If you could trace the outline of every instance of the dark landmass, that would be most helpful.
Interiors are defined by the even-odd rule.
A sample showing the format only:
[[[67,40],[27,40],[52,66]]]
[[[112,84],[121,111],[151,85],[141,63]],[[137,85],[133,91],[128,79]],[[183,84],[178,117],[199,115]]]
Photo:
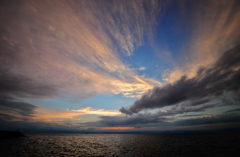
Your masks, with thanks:
[[[22,132],[16,131],[0,131],[0,139],[16,138],[19,137],[27,137],[21,133]]]

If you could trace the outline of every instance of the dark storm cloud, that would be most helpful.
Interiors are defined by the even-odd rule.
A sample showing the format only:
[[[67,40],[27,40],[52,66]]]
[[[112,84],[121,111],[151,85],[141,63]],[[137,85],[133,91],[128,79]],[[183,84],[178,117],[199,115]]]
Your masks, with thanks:
[[[212,105],[207,105],[199,107],[193,107],[189,108],[183,107],[180,105],[180,107],[175,107],[175,106],[168,110],[165,110],[168,112],[160,112],[160,115],[163,116],[170,116],[168,115],[172,116],[174,115],[181,114],[191,112],[201,112],[206,110],[210,108],[213,108],[220,105],[218,104],[210,104]]]
[[[104,116],[98,117],[102,119],[101,120],[96,122],[78,123],[82,125],[86,125],[89,127],[93,127],[91,126],[98,127],[106,127],[111,126],[109,127],[116,126],[133,126],[139,124],[159,123],[162,123],[166,118],[162,117],[157,113],[153,114],[149,113],[146,113],[142,114],[140,113],[133,116]]]
[[[8,120],[4,119],[0,119],[0,130],[3,130],[16,131],[19,127],[20,131],[27,132],[64,132],[77,132],[79,133],[83,130],[79,130],[80,127],[74,127],[73,125],[69,126],[67,126],[63,123],[64,124],[53,123],[35,122],[31,122],[26,120],[20,121],[12,121],[10,120],[16,118],[8,115],[5,115],[5,117],[9,117],[9,119]],[[2,116],[1,113],[0,116]]]
[[[27,116],[33,116],[31,115],[35,112],[33,111],[38,107],[36,106],[28,103],[22,102],[17,102],[15,99],[15,101],[8,98],[7,99],[5,98],[0,98],[0,110],[8,113],[13,113],[18,115]]]
[[[218,106],[218,104],[213,104],[211,105],[204,105],[206,106],[187,108],[183,107],[177,108],[172,108],[168,110],[164,111],[159,111],[155,113],[141,113],[135,114],[131,116],[104,116],[98,117],[102,119],[101,120],[97,122],[95,122],[83,123],[86,124],[88,126],[103,127],[108,126],[133,126],[138,125],[155,124],[159,124],[166,123],[165,121],[170,119],[171,118],[166,118],[166,116],[174,116],[178,114],[198,112],[204,111],[207,109],[212,108]]]
[[[118,126],[129,125],[142,124],[153,123],[157,123],[164,122],[162,121],[166,118],[161,117],[157,114],[149,114],[145,113],[147,114],[138,114],[134,116],[124,117],[117,116],[111,117],[109,116],[105,116],[99,117],[103,119],[100,122],[108,126]]]
[[[201,117],[195,118],[191,118],[180,120],[179,120],[172,122],[167,122],[151,124],[140,124],[136,126],[139,127],[157,127],[162,128],[167,127],[178,127],[191,128],[193,125],[195,129],[200,128],[198,129],[203,129],[205,125],[209,130],[212,127],[218,126],[218,128],[221,124],[222,128],[225,128],[231,127],[234,128],[240,128],[240,115],[238,114],[229,114],[230,113],[226,114],[212,115],[195,115]],[[190,116],[195,116],[194,114]]]
[[[179,103],[185,102],[193,106],[208,102],[209,97],[214,98],[221,95],[225,92],[237,92],[240,88],[240,53],[240,45],[238,45],[227,51],[217,60],[215,64],[208,68],[200,68],[196,76],[192,78],[187,78],[186,76],[182,76],[179,80],[172,84],[168,84],[162,87],[156,87],[144,95],[139,99],[134,102],[134,104],[127,108],[121,107],[120,112],[130,115],[137,113],[145,109],[149,109],[160,108],[167,106],[173,105]]]
[[[208,98],[204,98],[206,99],[192,100],[188,102],[183,104],[185,106],[196,106],[202,104],[203,104],[210,101],[212,99]]]
[[[196,118],[183,120],[177,121],[171,124],[177,126],[182,126],[197,125],[212,124],[221,123],[225,123],[240,122],[240,115],[238,114],[221,114],[221,115],[206,117]]]
[[[229,110],[224,113],[235,112],[239,112],[240,110],[240,109],[232,109],[234,110]]]
[[[36,97],[34,98],[41,97],[47,97],[55,95],[57,91],[55,86],[54,85],[40,84],[29,78],[28,77],[19,75],[17,76],[8,72],[5,72],[5,70],[2,70],[2,72],[0,67],[0,94],[5,95],[24,97]]]

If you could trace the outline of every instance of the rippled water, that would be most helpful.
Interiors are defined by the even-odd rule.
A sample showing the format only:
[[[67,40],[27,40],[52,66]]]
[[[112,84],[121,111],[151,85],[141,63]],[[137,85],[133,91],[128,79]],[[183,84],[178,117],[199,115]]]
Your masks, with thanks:
[[[204,133],[198,134],[194,133],[188,134],[62,134],[28,133],[26,137],[10,139],[0,140],[0,150],[1,156],[239,156],[240,140],[240,134],[236,132],[233,133]]]

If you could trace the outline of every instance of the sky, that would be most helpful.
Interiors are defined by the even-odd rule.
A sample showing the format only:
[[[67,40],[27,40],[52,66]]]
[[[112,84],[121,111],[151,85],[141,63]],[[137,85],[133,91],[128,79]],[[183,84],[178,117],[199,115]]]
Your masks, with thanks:
[[[106,132],[153,132],[187,130],[211,130],[240,129],[240,8],[240,4],[238,0],[143,0],[101,0],[97,1],[89,0],[56,0],[26,1],[0,0],[0,7],[0,130],[18,130],[29,132],[89,132],[93,133]]]

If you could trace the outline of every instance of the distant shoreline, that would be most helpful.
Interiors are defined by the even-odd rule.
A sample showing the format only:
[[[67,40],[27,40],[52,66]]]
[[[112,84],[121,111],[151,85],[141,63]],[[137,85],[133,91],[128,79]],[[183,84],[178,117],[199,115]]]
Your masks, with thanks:
[[[131,131],[127,132],[66,132],[60,132],[62,131],[56,132],[25,132],[23,133],[29,134],[34,133],[47,134],[51,133],[49,134],[87,134],[85,135],[90,134],[192,134],[197,133],[201,134],[208,133],[223,133],[236,132],[240,132],[240,129],[229,129],[227,130],[183,130],[167,131],[143,131],[133,132],[135,131],[129,132]]]

